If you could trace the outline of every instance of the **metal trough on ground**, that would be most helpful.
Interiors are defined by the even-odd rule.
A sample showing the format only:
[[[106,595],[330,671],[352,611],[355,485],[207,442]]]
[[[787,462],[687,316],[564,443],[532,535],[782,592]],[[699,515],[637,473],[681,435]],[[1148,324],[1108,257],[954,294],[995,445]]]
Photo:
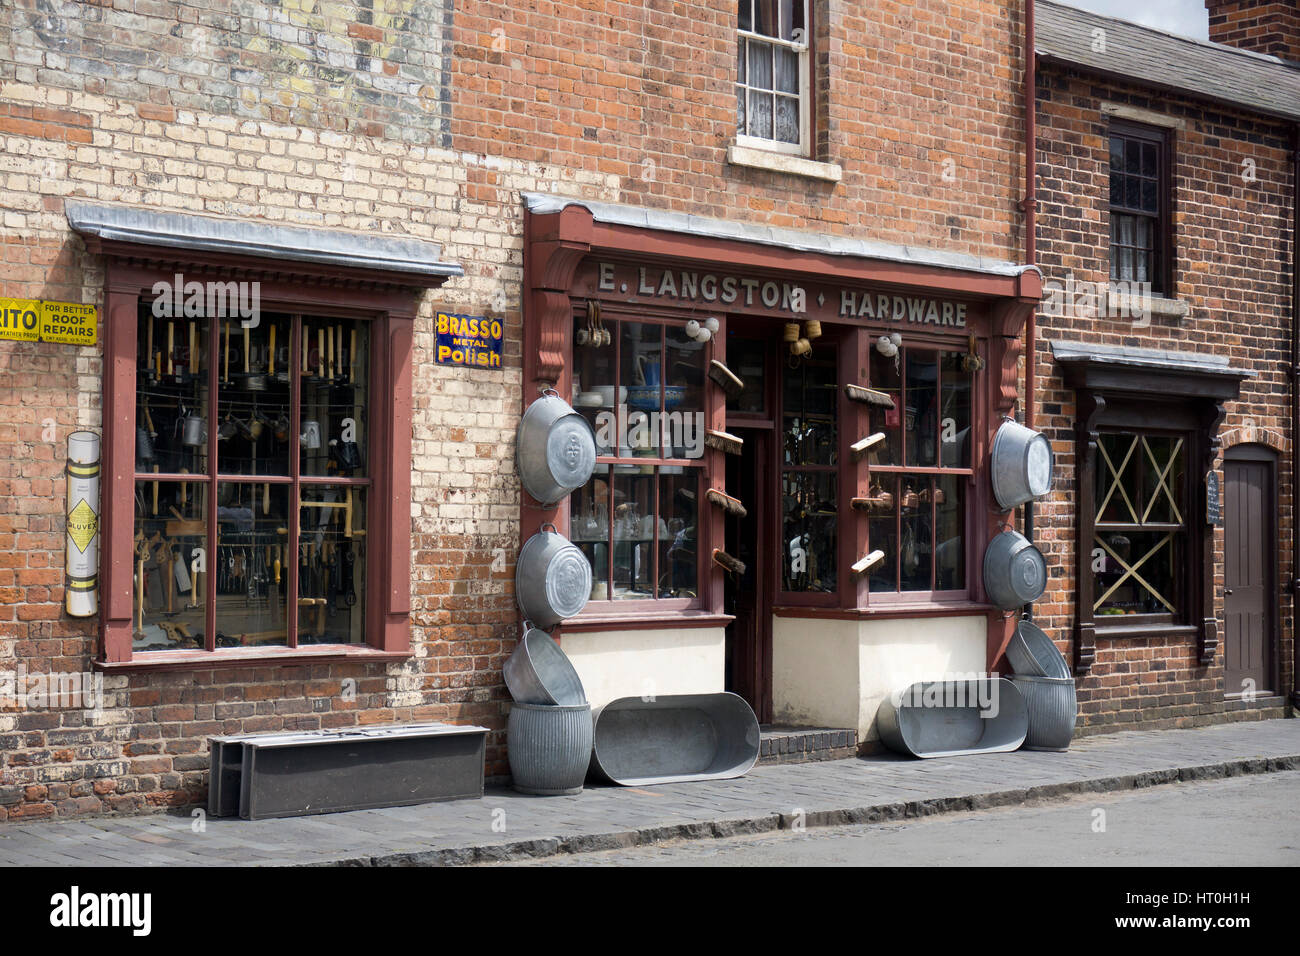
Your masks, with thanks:
[[[731,693],[662,696],[648,700],[634,696],[613,700],[595,713],[594,739],[591,768],[594,777],[625,786],[636,786],[740,777],[749,772],[759,757],[760,731],[757,719],[745,699]]]
[[[1022,695],[1013,683],[1007,679],[986,677],[965,680],[920,682],[911,685],[899,694],[886,697],[877,712],[877,728],[883,743],[894,751],[916,757],[929,758],[1015,751],[1024,742],[1028,729],[1028,710]]]

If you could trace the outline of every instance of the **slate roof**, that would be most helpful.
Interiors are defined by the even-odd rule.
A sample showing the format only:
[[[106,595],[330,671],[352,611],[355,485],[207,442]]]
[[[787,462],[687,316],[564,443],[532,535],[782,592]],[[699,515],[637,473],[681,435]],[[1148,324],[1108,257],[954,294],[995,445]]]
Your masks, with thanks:
[[[1036,0],[1036,50],[1040,57],[1156,88],[1185,92],[1206,99],[1293,121],[1300,120],[1300,65],[1228,46],[1196,40],[1043,0]],[[1104,30],[1104,52],[1094,49],[1094,30]]]

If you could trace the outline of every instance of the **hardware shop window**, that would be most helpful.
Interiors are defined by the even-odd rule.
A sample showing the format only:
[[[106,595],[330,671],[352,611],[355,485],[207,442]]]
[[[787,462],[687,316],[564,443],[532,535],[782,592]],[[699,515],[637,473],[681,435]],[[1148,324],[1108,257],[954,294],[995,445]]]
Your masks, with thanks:
[[[1092,547],[1093,611],[1099,626],[1114,618],[1115,623],[1132,623],[1131,615],[1155,615],[1141,620],[1169,620],[1183,615],[1185,608],[1185,569],[1188,559],[1189,538],[1186,466],[1187,438],[1173,434],[1129,432],[1102,432],[1098,438]]]
[[[886,439],[867,454],[870,479],[868,535],[869,549],[883,551],[886,559],[869,573],[869,590],[875,592],[965,593],[969,585],[966,563],[967,488],[971,479],[970,452],[973,378],[965,352],[906,346],[890,357],[873,348],[870,370],[870,387],[893,398],[894,408],[871,407],[869,433],[883,433]]]
[[[739,0],[738,19],[737,127],[739,144],[803,155],[808,155],[810,110],[809,27],[807,0]]]
[[[246,329],[238,320],[158,317],[148,301],[141,303],[137,336],[133,558],[133,651],[351,644],[365,643],[367,559],[366,528],[370,344],[368,322],[306,315],[262,313],[257,324]]]
[[[1169,222],[1169,180],[1167,169],[1168,138],[1166,132],[1128,124],[1115,124],[1110,135],[1110,277],[1112,281],[1150,283],[1152,292],[1164,294],[1170,291],[1168,280],[1170,260],[1168,236]]]
[[[697,545],[702,493],[706,345],[688,338],[680,323],[603,318],[594,312],[575,319],[572,405],[590,422],[596,434],[597,462],[591,481],[570,496],[569,537],[587,556],[593,567],[592,601],[658,601],[660,607],[689,607],[699,604],[701,569]]]

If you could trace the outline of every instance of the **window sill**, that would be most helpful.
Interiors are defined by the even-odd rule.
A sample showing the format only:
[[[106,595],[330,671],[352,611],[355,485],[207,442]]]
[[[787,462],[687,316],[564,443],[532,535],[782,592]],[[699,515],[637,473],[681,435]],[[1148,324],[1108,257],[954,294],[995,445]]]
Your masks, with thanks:
[[[998,611],[993,605],[967,601],[947,603],[901,604],[878,604],[872,607],[860,608],[842,608],[787,606],[774,606],[773,615],[780,617],[833,619],[842,620],[879,620],[895,618],[915,618],[957,616],[970,616]]]
[[[1106,316],[1125,316],[1139,318],[1148,312],[1152,315],[1171,317],[1181,319],[1190,315],[1190,306],[1187,301],[1153,294],[1148,297],[1121,292],[1114,292],[1107,289],[1104,302]]]
[[[373,662],[406,660],[412,656],[409,652],[384,651],[365,645],[322,645],[311,649],[278,647],[268,648],[233,648],[214,651],[188,650],[139,652],[129,661],[111,662],[97,661],[92,664],[96,670],[113,673],[194,670],[233,667],[276,666],[305,666],[324,662],[349,661]]]
[[[723,627],[735,619],[730,615],[700,610],[688,610],[675,612],[641,613],[626,613],[616,614],[599,611],[561,622],[560,633],[585,633],[614,630],[650,629],[668,627],[675,629],[703,627]]]
[[[1198,639],[1201,629],[1195,625],[1181,625],[1164,623],[1120,625],[1107,625],[1102,623],[1100,618],[1094,617],[1094,632],[1097,639],[1156,637],[1184,637],[1190,640]]]
[[[835,183],[840,182],[843,174],[842,168],[837,164],[819,162],[799,156],[733,144],[728,147],[727,156],[728,164],[805,177]]]

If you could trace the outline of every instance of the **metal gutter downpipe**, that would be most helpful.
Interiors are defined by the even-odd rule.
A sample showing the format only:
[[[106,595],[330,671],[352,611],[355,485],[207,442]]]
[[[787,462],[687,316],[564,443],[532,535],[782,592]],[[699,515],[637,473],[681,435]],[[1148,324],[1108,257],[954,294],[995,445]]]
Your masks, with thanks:
[[[1025,228],[1025,257],[1027,265],[1036,265],[1036,39],[1035,0],[1025,0],[1024,50],[1025,64],[1025,196],[1023,205]],[[1036,376],[1036,308],[1029,314],[1025,335],[1025,391],[1024,424],[1031,429],[1034,423]],[[1023,505],[1023,533],[1032,545],[1034,538],[1034,502],[1031,500]],[[1031,604],[1025,607],[1025,618],[1032,620],[1033,609]]]
[[[1293,220],[1291,254],[1292,289],[1291,302],[1292,349],[1290,373],[1293,409],[1292,434],[1292,487],[1291,508],[1293,555],[1291,590],[1293,604],[1292,627],[1292,655],[1293,689],[1290,703],[1300,709],[1300,656],[1297,652],[1296,616],[1294,612],[1300,601],[1300,530],[1296,525],[1296,508],[1300,500],[1300,123],[1293,126]]]

